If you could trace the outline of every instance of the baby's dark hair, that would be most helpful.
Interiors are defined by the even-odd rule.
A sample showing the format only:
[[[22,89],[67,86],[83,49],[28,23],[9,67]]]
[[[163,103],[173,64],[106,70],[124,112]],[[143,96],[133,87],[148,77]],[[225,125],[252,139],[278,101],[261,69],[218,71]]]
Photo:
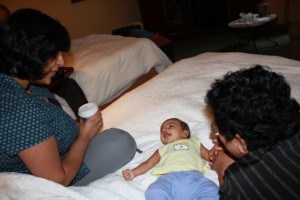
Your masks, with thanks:
[[[186,130],[189,131],[188,139],[189,137],[190,139],[191,133],[191,132],[188,124],[185,122],[177,118],[171,118],[167,120],[175,120],[179,122],[181,126],[182,130]]]

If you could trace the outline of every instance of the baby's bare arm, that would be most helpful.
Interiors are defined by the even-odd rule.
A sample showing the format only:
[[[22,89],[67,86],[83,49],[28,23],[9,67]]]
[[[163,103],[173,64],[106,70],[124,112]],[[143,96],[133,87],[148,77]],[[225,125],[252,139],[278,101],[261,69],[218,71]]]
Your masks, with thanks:
[[[131,180],[135,177],[145,173],[151,169],[158,163],[160,159],[160,155],[158,150],[156,150],[154,154],[149,158],[145,161],[135,168],[131,170],[129,169],[125,169],[127,170],[122,171],[123,176],[126,181]]]
[[[209,161],[209,157],[210,151],[202,144],[200,144],[200,154],[201,158],[202,158],[207,161]]]

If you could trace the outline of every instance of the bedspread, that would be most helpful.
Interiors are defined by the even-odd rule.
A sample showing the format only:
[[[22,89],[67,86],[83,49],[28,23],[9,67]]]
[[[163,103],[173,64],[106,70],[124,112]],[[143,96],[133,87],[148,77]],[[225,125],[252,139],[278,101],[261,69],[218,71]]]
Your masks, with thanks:
[[[25,197],[30,196],[28,199],[36,199],[41,196],[45,199],[89,199],[134,200],[140,200],[144,199],[144,192],[149,185],[156,179],[150,175],[150,171],[130,181],[125,181],[122,176],[121,171],[128,168],[133,168],[149,157],[156,149],[162,145],[160,141],[160,125],[166,119],[172,117],[176,117],[185,121],[190,125],[191,133],[200,137],[203,144],[208,148],[212,147],[210,124],[212,119],[206,108],[204,101],[204,97],[211,84],[215,79],[220,78],[228,71],[233,71],[256,64],[266,65],[271,67],[273,71],[281,73],[286,77],[292,88],[292,95],[300,102],[300,62],[276,56],[268,56],[240,53],[205,53],[197,56],[179,61],[171,66],[151,80],[139,87],[123,96],[107,108],[103,110],[104,130],[113,127],[124,129],[129,132],[136,140],[138,147],[144,153],[137,153],[131,162],[116,172],[108,175],[101,179],[95,181],[84,187],[63,187],[50,181],[26,175],[5,173],[0,173],[0,199],[7,199],[7,196],[15,194],[14,199],[26,199]],[[217,176],[214,171],[210,170],[204,175],[217,183]]]

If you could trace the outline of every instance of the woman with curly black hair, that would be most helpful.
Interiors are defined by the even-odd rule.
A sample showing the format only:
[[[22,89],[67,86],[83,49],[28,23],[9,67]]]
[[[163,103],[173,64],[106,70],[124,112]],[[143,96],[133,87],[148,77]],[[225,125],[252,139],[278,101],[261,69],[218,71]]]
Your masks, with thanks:
[[[55,103],[54,97],[44,85],[50,85],[52,77],[56,74],[59,67],[64,65],[64,60],[61,53],[69,50],[70,44],[69,34],[61,24],[47,15],[32,9],[21,9],[11,14],[0,28],[0,124],[0,172],[14,172],[25,173],[48,179],[66,186],[71,184],[80,185],[85,185],[107,174],[117,170],[131,160],[135,154],[136,144],[133,138],[127,132],[117,129],[111,129],[103,131],[98,134],[103,125],[102,116],[100,110],[86,121],[80,120],[79,125]]]
[[[215,147],[215,155],[209,159],[211,160],[210,166],[218,173],[220,184],[220,193],[221,199],[300,199],[300,108],[298,102],[291,97],[291,91],[290,87],[283,76],[271,71],[270,68],[257,65],[250,68],[244,69],[226,74],[223,79],[216,80],[212,85],[206,96],[206,101],[213,113],[215,118],[213,128],[218,134],[218,143]]]

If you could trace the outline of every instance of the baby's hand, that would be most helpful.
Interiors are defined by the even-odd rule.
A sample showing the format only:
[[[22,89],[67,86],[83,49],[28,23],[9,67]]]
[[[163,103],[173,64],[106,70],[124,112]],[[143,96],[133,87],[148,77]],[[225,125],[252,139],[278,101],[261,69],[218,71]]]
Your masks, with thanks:
[[[132,180],[135,176],[133,171],[128,169],[124,170],[123,169],[122,174],[123,176],[126,181]]]

